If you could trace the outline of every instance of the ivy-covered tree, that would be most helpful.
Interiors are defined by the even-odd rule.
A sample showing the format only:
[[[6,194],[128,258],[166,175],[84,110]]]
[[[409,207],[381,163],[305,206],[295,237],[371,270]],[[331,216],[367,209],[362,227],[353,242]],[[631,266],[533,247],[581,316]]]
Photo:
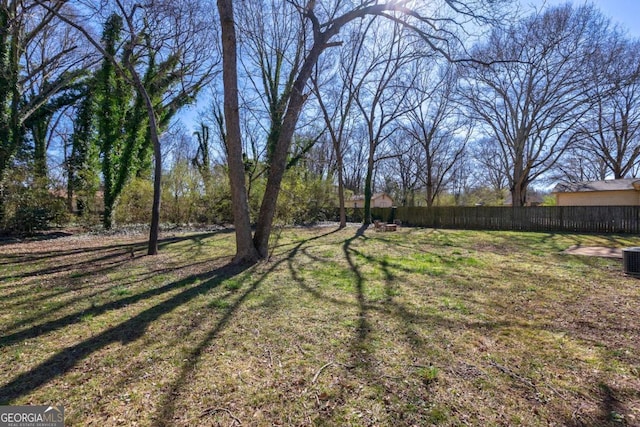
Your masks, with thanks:
[[[52,116],[64,105],[68,104],[67,92],[74,80],[79,76],[83,63],[82,58],[77,54],[78,46],[72,42],[73,36],[70,32],[57,32],[60,23],[55,19],[56,12],[62,8],[65,2],[61,1],[51,2],[49,9],[39,8],[37,2],[29,0],[2,0],[0,4],[0,185],[4,189],[6,172],[15,165],[16,155],[20,153],[26,153],[30,162],[35,160],[35,172],[40,175],[46,175],[46,137]],[[4,203],[5,191],[0,191],[0,222],[4,223]]]
[[[71,201],[75,193],[78,215],[83,216],[91,206],[91,202],[94,198],[99,186],[99,148],[96,142],[96,131],[94,123],[94,115],[95,107],[92,93],[93,81],[86,86],[84,96],[77,110],[72,138],[71,154],[68,160],[68,196]]]
[[[19,85],[20,62],[19,62],[21,47],[20,29],[17,21],[18,11],[17,2],[11,2],[0,7],[0,184],[4,179],[6,170],[13,156],[17,151],[24,137],[24,129],[20,124],[20,109],[21,99]],[[3,219],[3,207],[4,191],[0,191],[0,220]]]
[[[103,224],[106,229],[110,229],[113,224],[113,212],[118,198],[131,171],[130,156],[131,148],[127,149],[126,144],[131,142],[132,138],[128,137],[127,132],[138,127],[128,121],[132,119],[131,114],[131,104],[133,97],[131,87],[122,76],[117,73],[115,65],[105,57],[96,77],[97,127],[104,184],[104,215]],[[102,41],[108,54],[115,58],[122,38],[123,22],[121,17],[115,14],[109,17],[104,26]]]
[[[50,137],[50,132],[55,127],[56,117],[59,117],[60,112],[76,103],[84,94],[82,88],[84,84],[79,79],[88,73],[79,69],[72,72],[65,73],[51,83],[45,82],[43,88],[53,85],[56,86],[55,91],[52,95],[51,99],[30,116],[24,122],[24,127],[27,133],[26,135],[29,141],[32,145],[33,153],[33,170],[35,182],[44,186],[47,182],[47,151],[49,147]]]
[[[124,27],[123,19],[118,14],[112,14],[105,24],[102,43],[107,54],[97,75],[96,95],[97,99],[97,119],[98,139],[100,144],[104,185],[104,200],[105,208],[103,224],[106,229],[113,227],[113,213],[121,192],[132,177],[146,175],[151,169],[151,157],[153,153],[153,141],[146,102],[143,96],[130,85],[132,77],[131,67],[124,65],[133,58],[130,45],[120,46]],[[158,62],[156,53],[147,39],[145,63],[136,66],[144,71],[141,82],[154,108],[156,132],[160,133],[166,129],[175,113],[193,98],[193,92],[181,91],[167,101],[164,96],[179,83],[181,76],[178,70],[181,65],[179,52],[169,55],[163,62]],[[120,61],[119,70],[114,60]]]

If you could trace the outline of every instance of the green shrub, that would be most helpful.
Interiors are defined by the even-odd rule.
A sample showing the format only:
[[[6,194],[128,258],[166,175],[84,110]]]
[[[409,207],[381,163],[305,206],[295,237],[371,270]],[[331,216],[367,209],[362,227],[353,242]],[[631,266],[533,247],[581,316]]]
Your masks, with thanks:
[[[153,199],[153,185],[150,180],[141,178],[135,178],[125,186],[117,203],[114,215],[116,223],[133,224],[146,223],[150,222],[151,216],[151,210]]]
[[[284,224],[293,224],[298,225],[309,224],[321,221],[333,220],[337,199],[332,183],[315,176],[300,166],[287,171],[283,180],[277,207],[276,220]]]
[[[32,234],[37,231],[46,230],[53,226],[60,226],[68,222],[69,216],[64,198],[53,194],[47,187],[39,188],[17,186],[10,186],[4,201],[5,219],[2,228],[4,232],[23,234]]]

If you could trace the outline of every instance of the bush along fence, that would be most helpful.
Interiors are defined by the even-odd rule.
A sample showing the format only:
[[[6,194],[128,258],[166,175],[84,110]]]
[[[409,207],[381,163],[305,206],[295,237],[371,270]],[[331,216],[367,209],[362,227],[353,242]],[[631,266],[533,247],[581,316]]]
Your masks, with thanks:
[[[372,208],[372,218],[387,222],[400,221],[402,225],[435,228],[529,231],[554,231],[608,233],[640,233],[640,206],[554,206],[550,207],[422,207]],[[350,221],[361,222],[363,217],[362,209],[348,209],[348,217]]]

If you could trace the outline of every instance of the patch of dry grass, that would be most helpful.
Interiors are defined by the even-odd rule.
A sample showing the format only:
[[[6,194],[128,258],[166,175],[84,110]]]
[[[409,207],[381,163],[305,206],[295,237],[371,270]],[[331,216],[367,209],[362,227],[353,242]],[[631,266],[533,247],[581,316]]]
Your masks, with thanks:
[[[274,243],[272,260],[246,269],[227,265],[234,248],[232,233],[166,235],[158,257],[144,257],[144,236],[74,236],[45,241],[0,245],[0,404],[64,404],[68,425],[483,425],[640,425],[640,281],[623,276],[620,260],[570,256],[561,252],[571,245],[640,246],[638,238],[614,236],[403,229],[395,233],[377,233],[372,230],[319,228],[285,230]]]

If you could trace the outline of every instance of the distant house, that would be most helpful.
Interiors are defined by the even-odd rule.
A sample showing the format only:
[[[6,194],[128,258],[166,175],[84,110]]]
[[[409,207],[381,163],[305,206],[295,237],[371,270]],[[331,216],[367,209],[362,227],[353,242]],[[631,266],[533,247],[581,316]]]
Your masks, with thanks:
[[[552,192],[556,198],[557,206],[617,206],[640,205],[640,180],[634,178],[630,179],[623,179],[569,183],[558,183]]]
[[[384,193],[375,193],[371,199],[371,207],[375,208],[378,207],[384,208],[393,206],[393,200],[388,194]],[[349,200],[347,206],[355,208],[363,208],[365,199],[364,195],[353,195]]]
[[[525,206],[541,206],[544,202],[544,196],[539,193],[529,191],[531,192],[527,192]],[[509,191],[505,198],[504,205],[507,206],[513,206],[512,199],[512,195]]]

